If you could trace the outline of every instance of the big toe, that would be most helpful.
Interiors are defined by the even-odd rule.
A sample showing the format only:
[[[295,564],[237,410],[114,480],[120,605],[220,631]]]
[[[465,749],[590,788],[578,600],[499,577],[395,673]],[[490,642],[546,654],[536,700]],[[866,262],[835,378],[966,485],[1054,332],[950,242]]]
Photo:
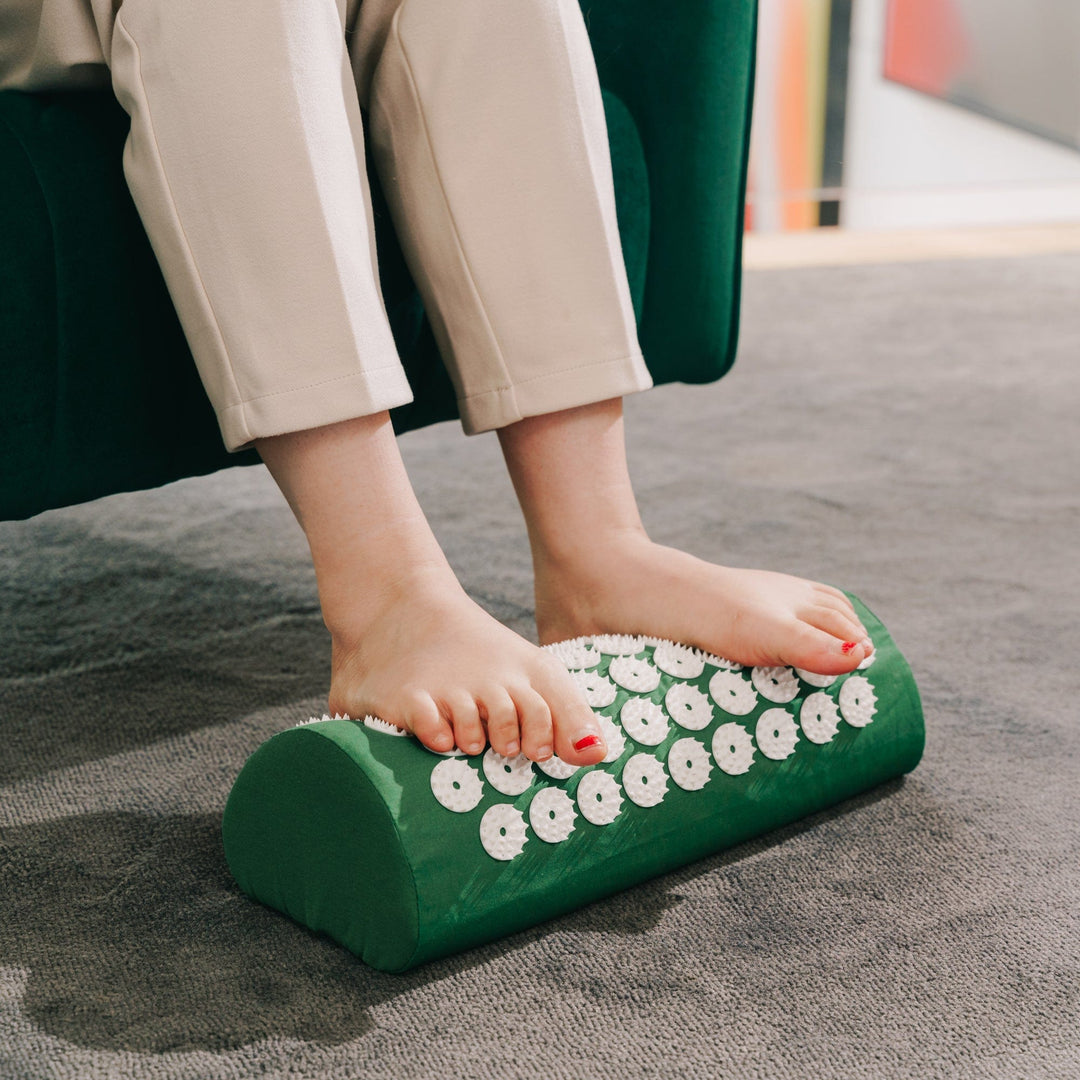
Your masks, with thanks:
[[[608,751],[599,720],[571,678],[553,680],[553,684],[545,687],[544,695],[551,709],[554,749],[558,757],[570,764],[585,766],[597,764],[603,760]]]
[[[561,739],[556,733],[556,748],[559,758],[571,764],[585,766],[597,764],[603,760],[608,749],[597,724],[595,727],[579,728],[572,734]]]
[[[825,675],[840,675],[854,670],[873,649],[869,642],[844,640],[822,629],[800,622],[793,629],[789,647],[783,651],[783,660],[789,665]]]

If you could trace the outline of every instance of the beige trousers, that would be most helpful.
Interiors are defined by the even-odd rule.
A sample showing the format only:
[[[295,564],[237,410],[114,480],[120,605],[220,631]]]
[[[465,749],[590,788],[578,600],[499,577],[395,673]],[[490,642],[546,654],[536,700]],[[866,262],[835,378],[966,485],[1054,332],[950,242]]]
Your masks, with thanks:
[[[393,340],[380,287],[360,109],[366,111],[372,155],[405,254],[454,386],[467,435],[532,416],[646,389],[653,384],[640,350],[617,225],[606,125],[594,60],[579,0],[4,0],[0,9],[0,88],[39,89],[110,86],[132,121],[123,153],[124,173],[230,452],[258,437],[319,426],[405,404],[413,398]]]

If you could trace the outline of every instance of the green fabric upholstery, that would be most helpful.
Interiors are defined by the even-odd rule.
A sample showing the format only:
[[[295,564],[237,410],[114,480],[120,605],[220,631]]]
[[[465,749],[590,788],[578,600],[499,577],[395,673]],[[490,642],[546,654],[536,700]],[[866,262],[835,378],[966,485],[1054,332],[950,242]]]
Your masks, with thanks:
[[[0,436],[0,519],[14,519],[115,492],[151,487],[230,465],[257,463],[255,451],[227,454],[163,280],[123,178],[121,156],[130,121],[109,90],[24,92],[0,91]],[[753,73],[756,6],[754,0],[713,0],[663,11],[638,0],[589,0],[585,12],[603,93],[614,172],[618,219],[642,347],[655,383],[712,381],[722,376],[733,362],[737,337],[743,204]],[[417,291],[401,254],[375,169],[368,159],[381,279],[393,334],[416,400],[391,412],[398,433],[458,416],[456,401]]]
[[[621,734],[625,746],[614,760],[557,779],[529,760],[436,755],[413,737],[380,730],[378,723],[328,718],[277,733],[255,751],[236,778],[223,817],[224,854],[243,891],[316,931],[324,932],[376,968],[395,972],[503,937],[828,807],[916,767],[926,737],[919,695],[909,667],[880,621],[852,596],[877,649],[869,666],[831,681],[786,668],[730,670],[722,660],[682,647],[661,652],[659,640],[596,638],[545,646],[577,672],[596,713]],[[611,821],[596,823],[597,805],[619,810]],[[606,803],[587,796],[589,784],[609,789]],[[583,658],[584,641],[600,646]]]

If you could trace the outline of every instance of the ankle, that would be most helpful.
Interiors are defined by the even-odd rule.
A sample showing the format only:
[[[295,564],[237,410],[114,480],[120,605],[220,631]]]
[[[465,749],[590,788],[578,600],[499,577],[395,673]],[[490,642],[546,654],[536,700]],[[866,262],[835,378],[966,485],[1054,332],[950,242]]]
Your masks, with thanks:
[[[626,460],[621,398],[616,398],[531,417],[498,429],[499,441],[525,518],[535,562],[556,566],[575,567],[612,542],[646,539]]]
[[[414,546],[404,539],[395,542],[391,537],[384,537],[385,543],[367,557],[355,560],[334,559],[331,564],[314,557],[319,596],[324,622],[333,639],[335,648],[352,648],[394,609],[423,602],[433,606],[446,599],[464,597],[465,593],[445,556],[435,543],[432,549]]]
[[[569,584],[583,584],[589,581],[605,579],[617,572],[617,566],[623,559],[643,553],[654,545],[640,521],[636,523],[604,528],[566,528],[550,537],[538,537],[530,533],[534,573],[537,582],[565,582]]]

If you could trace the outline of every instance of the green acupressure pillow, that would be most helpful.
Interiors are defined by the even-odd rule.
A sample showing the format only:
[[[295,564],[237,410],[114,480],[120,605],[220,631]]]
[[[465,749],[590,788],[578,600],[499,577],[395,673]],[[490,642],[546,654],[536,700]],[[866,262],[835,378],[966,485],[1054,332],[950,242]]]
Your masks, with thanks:
[[[832,678],[786,668],[745,668],[699,650],[653,637],[602,635],[544,645],[566,664],[602,722],[609,753],[599,765],[575,768],[554,758],[540,764],[487,752],[474,758],[430,751],[415,738],[375,718],[313,720],[272,736],[249,757],[232,788],[224,813],[223,832],[227,863],[243,891],[316,931],[323,931],[377,969],[395,972],[508,935],[830,806],[916,767],[926,738],[919,696],[910,669],[879,620],[851,597],[876,646],[871,661],[850,674]]]

